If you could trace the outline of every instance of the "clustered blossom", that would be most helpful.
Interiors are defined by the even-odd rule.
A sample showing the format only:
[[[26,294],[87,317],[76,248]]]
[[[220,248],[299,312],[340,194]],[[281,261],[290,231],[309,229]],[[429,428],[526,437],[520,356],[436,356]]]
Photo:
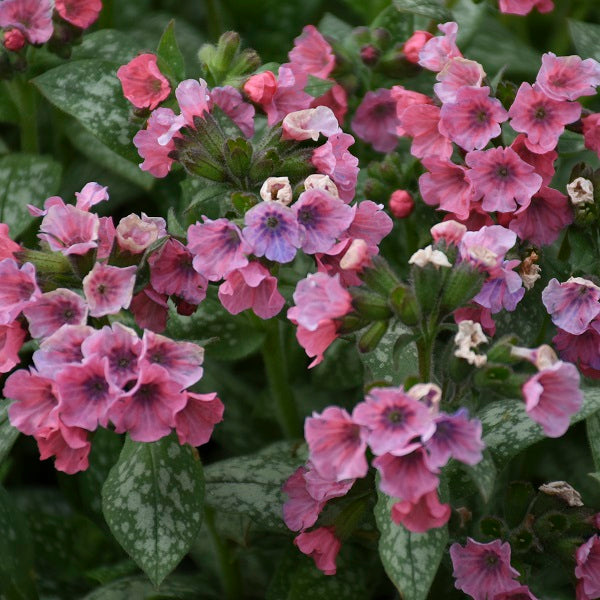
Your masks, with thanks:
[[[449,505],[440,503],[437,490],[440,470],[452,458],[470,465],[478,464],[482,457],[481,423],[476,419],[470,419],[465,408],[451,415],[438,410],[441,391],[432,385],[417,385],[407,391],[400,387],[372,388],[363,402],[355,406],[352,414],[336,406],[327,407],[321,414],[315,413],[305,421],[305,436],[309,450],[309,461],[305,467],[300,467],[282,487],[289,497],[283,508],[285,522],[290,529],[301,532],[295,543],[304,553],[303,542],[307,539],[314,539],[310,550],[318,567],[327,574],[335,574],[335,557],[340,546],[339,539],[335,538],[335,525],[324,535],[322,526],[307,532],[316,523],[327,501],[347,495],[358,478],[365,477],[369,468],[366,455],[367,447],[375,456],[372,465],[379,471],[381,491],[399,500],[393,506],[390,518],[414,532],[423,532],[447,523],[451,510]],[[315,323],[310,310],[305,317],[307,326]]]

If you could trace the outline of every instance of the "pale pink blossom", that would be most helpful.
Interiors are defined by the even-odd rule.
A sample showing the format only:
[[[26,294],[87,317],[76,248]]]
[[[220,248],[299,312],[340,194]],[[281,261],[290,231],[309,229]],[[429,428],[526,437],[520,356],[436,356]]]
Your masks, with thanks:
[[[305,72],[293,70],[291,63],[280,65],[279,69],[276,88],[271,98],[267,101],[260,102],[267,115],[268,119],[268,125],[271,126],[282,120],[285,116],[291,112],[305,109],[309,107],[313,99],[309,94],[303,91],[308,79]]]
[[[441,71],[450,60],[456,57],[461,57],[462,55],[456,44],[456,40],[458,29],[457,23],[453,22],[449,22],[438,25],[438,28],[444,35],[435,37],[426,42],[419,53],[419,59],[418,64],[429,70],[437,72]]]
[[[0,4],[0,27],[7,28],[14,28],[20,31],[27,39],[32,44],[42,44],[48,41],[51,37],[53,33],[52,15],[53,7],[51,0],[3,0]]]
[[[477,62],[459,57],[455,57],[448,61],[444,68],[436,75],[436,80],[440,83],[434,84],[434,90],[439,99],[444,103],[455,102],[457,98],[457,94],[460,89],[465,86],[480,88],[485,76],[484,68]]]
[[[595,113],[582,118],[583,127],[584,143],[586,148],[595,152],[600,156],[600,113]]]
[[[13,322],[20,313],[25,308],[40,297],[41,293],[36,280],[36,270],[34,265],[28,262],[19,267],[17,263],[10,257],[0,261],[0,325],[7,325]]]
[[[430,232],[435,243],[441,240],[446,241],[446,244],[450,244],[458,246],[463,236],[467,232],[467,228],[464,225],[453,220],[447,220],[449,221],[444,221],[435,225],[431,228]]]
[[[75,192],[76,202],[76,208],[85,211],[89,211],[93,205],[94,206],[109,199],[108,188],[107,186],[103,186],[95,182],[89,182],[84,186],[80,192]]]
[[[291,531],[303,531],[315,524],[321,511],[325,504],[325,500],[317,500],[311,495],[307,489],[307,484],[304,476],[307,471],[306,467],[302,466],[297,469],[286,481],[282,487],[282,491],[289,497],[283,504],[283,518],[286,525]]]
[[[511,144],[511,148],[518,154],[521,159],[534,168],[536,173],[542,177],[542,186],[549,186],[555,172],[554,164],[558,156],[557,152],[553,150],[542,154],[531,152],[526,145],[526,134],[519,134]]]
[[[71,205],[61,205],[57,204],[49,207],[41,223],[38,237],[47,243],[51,250],[59,251],[65,255],[82,255],[97,247],[99,228],[99,216]]]
[[[83,291],[90,310],[90,315],[97,317],[117,313],[123,308],[128,308],[131,303],[137,268],[133,266],[122,268],[111,266],[97,262],[92,269],[83,279]]]
[[[322,79],[328,78],[335,65],[335,57],[330,45],[316,28],[312,25],[308,25],[303,28],[302,34],[294,40],[294,48],[290,51],[289,56],[293,70],[303,72]]]
[[[340,197],[346,202],[350,202],[354,196],[358,175],[358,159],[349,152],[348,148],[353,145],[355,140],[351,135],[344,133],[338,133],[331,136],[325,144],[317,148],[313,152],[311,162],[320,173],[329,176],[334,182],[338,189]]]
[[[68,289],[59,288],[54,291],[43,293],[37,300],[24,308],[23,313],[28,320],[30,335],[35,338],[41,338],[49,336],[65,324],[74,325],[83,325],[87,322],[88,308],[84,300],[76,293]]]
[[[536,79],[536,84],[539,89],[548,96],[556,100],[576,100],[582,96],[596,95],[595,89],[600,83],[600,64],[595,60],[591,58],[583,60],[576,55],[557,57],[552,51],[542,55],[542,65]]]
[[[202,79],[197,80],[193,79],[188,79],[181,82],[177,87],[175,93],[180,110],[185,123],[188,127],[195,128],[194,123],[194,117],[201,117],[206,113],[210,113],[210,98],[206,81]]]
[[[33,357],[33,361],[36,368],[42,375],[49,377],[53,377],[64,365],[81,362],[83,358],[82,348],[82,342],[96,330],[88,326],[84,325],[63,325],[60,329],[42,341],[39,349],[34,352]]]
[[[168,80],[162,73],[158,67],[156,54],[145,53],[139,55],[117,70],[117,76],[121,83],[124,96],[137,108],[147,108],[152,111],[171,94],[171,88]]]
[[[344,123],[344,119],[348,109],[348,95],[344,87],[336,83],[323,95],[313,99],[310,105],[311,109],[320,106],[324,106],[330,108],[333,112],[340,126]]]
[[[87,29],[97,20],[102,8],[102,0],[55,0],[55,8],[58,13],[63,19],[81,29]]]
[[[301,141],[309,139],[317,141],[320,134],[329,137],[334,134],[341,131],[337,120],[333,112],[330,108],[323,106],[319,106],[315,108],[310,108],[290,113],[285,116],[282,123],[283,139]]]
[[[133,213],[121,219],[116,228],[116,238],[118,245],[121,249],[134,254],[141,254],[159,238],[159,230],[155,223],[142,220],[142,219]]]
[[[8,258],[15,259],[15,253],[21,251],[22,247],[11,239],[9,233],[9,229],[8,225],[4,223],[0,223],[0,261]]]

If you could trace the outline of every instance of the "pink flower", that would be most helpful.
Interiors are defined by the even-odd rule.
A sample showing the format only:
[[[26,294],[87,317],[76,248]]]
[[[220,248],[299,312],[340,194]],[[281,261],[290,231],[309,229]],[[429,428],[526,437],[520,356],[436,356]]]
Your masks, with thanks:
[[[316,28],[312,25],[308,25],[303,28],[302,34],[294,40],[294,47],[289,54],[289,58],[291,62],[291,66],[294,71],[302,72],[323,79],[328,78],[335,65],[335,57],[329,44]]]
[[[146,108],[153,110],[171,94],[171,88],[169,82],[158,68],[156,55],[149,53],[143,53],[118,69],[117,74],[122,86],[124,95],[136,108]]]
[[[42,294],[36,302],[30,304],[22,310],[29,323],[29,330],[32,337],[37,338],[47,337],[55,332],[64,324],[77,325],[85,325],[87,320],[88,308],[83,299],[73,291],[62,288]]]
[[[435,243],[441,240],[445,241],[447,245],[453,245],[458,246],[464,234],[466,233],[467,229],[463,224],[453,220],[447,220],[433,226],[430,231],[430,232]]]
[[[65,255],[82,255],[97,246],[99,227],[99,220],[98,216],[70,205],[60,205],[56,204],[48,208],[47,213],[44,217],[40,226],[39,238],[47,243],[52,251],[59,251]]]
[[[408,454],[398,456],[387,453],[377,457],[372,461],[372,465],[377,468],[381,476],[380,489],[388,495],[413,503],[417,502],[424,494],[436,490],[439,483],[437,472],[431,469],[428,464],[426,451],[416,443],[402,449]]]
[[[365,429],[365,439],[374,454],[381,455],[389,452],[402,451],[410,446],[410,442],[415,438],[422,437],[429,437],[435,429],[428,407],[406,393],[403,388],[372,388],[364,401],[358,404],[354,409],[352,415],[353,421]]]
[[[12,370],[14,366],[21,361],[18,354],[25,340],[27,333],[19,321],[14,321],[7,325],[0,325],[0,373],[6,373]]]
[[[567,282],[559,283],[557,279],[553,278],[542,292],[542,301],[556,326],[574,335],[580,335],[587,329],[592,320],[600,314],[600,288],[586,279],[571,277]]]
[[[12,426],[27,435],[34,435],[43,428],[56,426],[58,419],[58,409],[59,397],[57,388],[53,380],[39,374],[34,368],[29,370],[21,369],[11,374],[6,381],[3,392],[4,397],[14,401],[7,410]]]
[[[402,51],[407,61],[414,64],[417,64],[419,60],[419,53],[428,41],[433,38],[433,34],[426,31],[419,30],[415,30],[409,39],[404,44],[402,47]]]
[[[439,132],[449,138],[467,151],[484,148],[492,138],[497,137],[501,132],[500,124],[508,118],[508,114],[498,99],[489,97],[490,87],[473,87],[466,86],[458,88],[454,101],[443,104],[440,114]]]
[[[407,218],[413,212],[415,205],[412,195],[406,190],[399,189],[393,192],[390,197],[388,206],[390,211],[395,218],[400,219]]]
[[[556,146],[565,126],[578,120],[581,114],[581,104],[560,100],[554,100],[528,83],[522,83],[518,91],[514,101],[508,113],[511,119],[511,126],[516,131],[526,133],[525,145],[533,152],[541,154],[553,150]]]
[[[442,103],[456,102],[458,91],[464,86],[479,88],[485,76],[485,73],[481,65],[475,61],[470,60],[459,57],[455,57],[449,61],[436,77],[439,83],[434,85],[434,91]]]
[[[246,266],[228,273],[224,281],[219,288],[218,296],[224,307],[232,314],[236,314],[251,308],[257,316],[263,319],[269,319],[279,313],[285,304],[285,300],[277,288],[277,279],[259,262],[253,261]]]
[[[90,315],[97,317],[117,313],[123,308],[128,308],[131,302],[136,276],[136,266],[122,268],[116,267],[97,262],[83,280],[83,290],[90,309]]]
[[[274,74],[270,71],[264,71],[264,72],[253,75],[246,81],[243,87],[244,91],[251,101],[261,105],[265,105],[271,102],[277,88],[277,80]]]
[[[117,226],[115,231],[117,243],[121,249],[132,254],[141,254],[159,238],[159,228],[157,224],[151,221],[142,219],[135,214],[131,214],[126,217],[122,218]]]
[[[496,540],[486,544],[468,538],[466,546],[455,543],[450,547],[450,554],[454,569],[455,587],[469,595],[475,600],[487,600],[502,592],[511,590],[521,585],[514,579],[520,575],[510,564],[511,549],[509,544]]]
[[[600,113],[594,113],[582,119],[583,127],[584,143],[586,148],[595,152],[600,156]]]
[[[211,90],[210,95],[211,101],[219,107],[240,129],[245,136],[249,138],[254,134],[254,120],[255,110],[253,106],[243,101],[242,95],[238,90],[231,86],[225,86],[223,87],[216,87]]]
[[[325,351],[338,336],[336,323],[331,320],[324,320],[316,330],[312,331],[300,326],[297,327],[296,335],[298,342],[304,349],[307,355],[314,359],[309,366],[309,369],[317,365],[323,360]],[[287,317],[294,324],[298,324],[294,316],[297,312],[297,307],[293,307],[288,310]]]
[[[88,29],[98,18],[99,14],[102,9],[102,4],[101,0],[55,0],[55,7],[61,18],[81,29]]]
[[[577,55],[558,57],[551,51],[542,55],[542,65],[536,79],[536,85],[544,93],[551,98],[557,100],[576,100],[580,97],[594,95],[596,92],[595,88],[600,84],[600,64],[595,60],[590,58],[583,60]]]
[[[473,186],[467,176],[467,168],[457,165],[446,159],[441,160],[432,156],[424,158],[423,165],[430,171],[419,177],[419,189],[424,202],[431,206],[439,206],[439,210],[444,210],[455,214],[461,219],[466,219],[469,215],[471,202],[474,198],[475,194]]]
[[[498,313],[503,309],[509,311],[513,311],[525,294],[525,290],[521,276],[512,270],[521,264],[519,260],[504,261],[502,265],[493,270],[489,278],[485,281],[481,290],[473,299],[473,301],[490,310],[492,314]]]
[[[317,141],[321,133],[327,137],[341,131],[338,123],[333,112],[330,108],[323,106],[319,106],[315,108],[310,108],[290,113],[284,117],[282,124],[283,139],[301,141],[309,139]]]
[[[102,186],[95,182],[89,182],[84,186],[80,192],[75,192],[76,202],[76,208],[85,211],[89,211],[93,205],[94,206],[109,199],[108,188],[107,186]]]
[[[554,243],[563,229],[573,222],[573,212],[568,198],[560,192],[551,188],[542,187],[538,193],[534,195],[528,207],[524,210],[514,214],[508,226],[511,230],[516,232],[520,239],[528,241],[537,246],[544,246]]]
[[[316,565],[325,575],[335,575],[336,571],[336,558],[341,546],[340,540],[335,536],[333,527],[321,527],[309,532],[303,532],[294,539],[294,543],[302,553],[313,557]]]
[[[355,141],[351,135],[344,133],[339,133],[331,136],[325,144],[315,149],[312,156],[311,162],[319,172],[330,177],[334,182],[338,188],[340,197],[346,202],[351,201],[354,196],[358,174],[358,159],[351,154],[348,149]]]
[[[531,592],[528,586],[523,585],[517,587],[512,590],[500,593],[494,596],[492,600],[538,600]]]
[[[81,325],[64,325],[50,336],[46,338],[41,342],[40,347],[33,355],[33,362],[38,371],[45,376],[54,377],[57,371],[61,369],[64,365],[81,362],[83,358],[83,354],[81,348],[83,341],[92,334],[95,330],[89,326]]]
[[[554,164],[559,154],[555,151],[550,151],[543,154],[534,153],[529,150],[526,145],[526,136],[523,134],[519,134],[510,146],[519,156],[525,162],[534,167],[536,173],[542,177],[542,186],[549,186],[555,172]]]
[[[283,518],[286,525],[291,531],[303,531],[315,524],[321,511],[325,505],[325,501],[315,499],[308,491],[304,475],[308,470],[304,467],[299,467],[286,481],[281,489],[289,498],[283,503]]]
[[[482,458],[482,451],[485,445],[482,441],[482,425],[478,419],[469,419],[467,410],[463,408],[452,415],[442,414],[435,419],[435,432],[427,441],[425,445],[428,453],[428,460],[430,465],[435,468],[443,468],[451,457],[469,465],[474,465],[480,462]]]
[[[139,165],[141,169],[149,172],[157,178],[163,178],[168,174],[174,161],[168,156],[176,148],[172,137],[181,137],[177,130],[181,125],[181,121],[169,108],[158,108],[152,112],[147,125],[147,129],[139,131],[133,138],[133,142],[144,162]],[[163,143],[159,142],[159,138]]]
[[[327,501],[331,499],[341,497],[347,494],[354,484],[356,480],[352,479],[343,480],[338,482],[325,478],[318,473],[312,464],[308,462],[303,476],[306,483],[306,489],[313,498],[319,501]]]
[[[94,356],[80,364],[71,364],[62,369],[56,376],[56,386],[60,395],[60,400],[58,409],[60,417],[64,424],[68,426],[80,427],[93,432],[99,425],[107,427],[107,413],[122,391],[112,383],[109,376],[109,366],[107,357]]]
[[[143,346],[142,355],[143,361],[153,365],[160,365],[168,374],[171,381],[177,383],[181,389],[186,388],[196,383],[202,376],[203,372],[202,365],[204,357],[204,349],[196,344],[189,342],[175,341],[146,329],[143,336]]]
[[[309,458],[315,469],[321,476],[329,480],[336,481],[363,477],[367,474],[368,466],[365,455],[366,443],[361,436],[361,427],[353,421],[347,411],[331,405],[320,414],[315,412],[305,420],[304,433],[309,449]]]
[[[0,27],[7,28],[13,27],[22,32],[31,44],[42,44],[48,41],[53,33],[52,15],[53,7],[51,0],[3,0],[0,4]]]
[[[19,267],[13,259],[7,258],[0,261],[0,325],[7,325],[13,322],[23,309],[36,300],[42,295],[36,281],[36,277],[35,266],[31,263],[26,263]]]
[[[55,456],[55,468],[68,474],[73,474],[87,469],[89,465],[88,458],[91,448],[91,444],[88,439],[88,432],[80,428],[68,427],[59,421],[55,427],[46,427],[38,431],[35,436],[40,454],[40,461]]]
[[[268,116],[268,125],[271,126],[280,121],[288,114],[292,112],[305,109],[309,107],[313,99],[310,95],[303,91],[307,81],[307,74],[301,71],[297,71],[288,63],[280,66],[278,73],[277,86],[270,100],[260,103]]]
[[[262,201],[244,214],[245,227],[243,231],[244,238],[252,248],[252,252],[258,257],[265,257],[270,260],[282,263],[287,263],[292,261],[302,244],[303,236],[293,210],[276,201]]]
[[[303,234],[303,240],[301,246],[305,253],[311,254],[328,251],[335,243],[336,239],[351,225],[354,217],[354,210],[340,199],[333,196],[324,190],[313,189],[303,192],[295,203],[291,207],[300,226],[300,230]]]
[[[223,278],[230,271],[244,267],[248,264],[247,254],[252,253],[252,248],[246,241],[237,225],[224,218],[213,220],[203,217],[204,222],[191,225],[188,229],[188,248],[194,256],[193,263],[195,270],[210,281],[217,281]]]
[[[356,239],[363,239],[374,252],[372,253],[377,253],[377,247],[384,237],[388,235],[393,229],[393,220],[385,213],[383,205],[375,203],[366,199],[355,206],[355,212],[353,220],[343,237],[348,237]]]
[[[9,229],[8,225],[4,223],[0,223],[0,260],[3,260],[7,258],[15,258],[15,252],[18,252],[22,250],[22,247],[11,239],[9,235]]]
[[[203,80],[188,79],[181,82],[177,87],[175,93],[180,110],[185,123],[188,127],[195,128],[194,123],[194,117],[201,117],[210,111],[210,97],[208,91],[207,83]]]
[[[368,91],[365,95],[354,116],[351,123],[352,129],[360,139],[371,144],[375,150],[382,152],[390,152],[395,148],[398,142],[396,131],[398,125],[397,104],[396,94],[393,89],[380,88],[375,91]]]
[[[336,119],[339,125],[342,125],[348,109],[348,99],[346,90],[341,85],[336,83],[323,95],[314,99],[310,104],[310,108],[314,108],[320,106],[324,106],[330,108],[333,112]]]
[[[152,287],[158,292],[169,296],[176,295],[193,304],[199,304],[204,300],[208,283],[206,278],[195,270],[193,265],[194,255],[180,242],[172,238],[164,244],[161,249],[150,256],[148,261],[150,265]]]
[[[195,447],[205,444],[209,441],[215,425],[222,421],[224,407],[221,401],[215,392],[204,394],[199,394],[190,392],[186,392],[187,398],[187,403],[183,409],[176,413],[175,418],[175,427],[180,444],[189,444]]]
[[[515,245],[517,237],[515,233],[499,225],[483,226],[479,231],[469,231],[464,234],[459,245],[459,253],[461,260],[467,261],[480,269],[492,273],[502,265],[506,253]]]
[[[116,433],[128,432],[133,441],[148,442],[156,441],[169,434],[175,423],[175,415],[186,406],[187,400],[186,394],[181,392],[181,387],[179,383],[173,381],[168,371],[159,365],[142,362],[140,367],[138,380],[135,386],[128,392],[124,394],[112,405],[108,416],[115,425]]]
[[[456,44],[458,25],[454,22],[446,22],[448,23],[438,25],[438,29],[445,35],[435,37],[429,40],[423,47],[419,53],[419,59],[418,64],[429,70],[437,72],[441,71],[450,60],[456,57],[461,57],[462,55]]]
[[[579,388],[580,377],[576,367],[572,364],[558,361],[551,366],[540,371],[527,380],[522,389],[525,400],[526,410],[529,416],[543,427],[545,434],[549,437],[560,437],[566,432],[569,426],[570,416],[578,412],[582,405],[583,395]]]
[[[103,260],[109,258],[113,248],[116,231],[112,217],[99,217],[98,244],[96,254],[96,260]]]
[[[144,289],[133,297],[131,302],[130,309],[134,316],[136,324],[143,329],[149,329],[155,332],[159,333],[165,330],[167,321],[168,311],[168,297],[156,292],[151,286],[147,286]]]
[[[592,598],[600,597],[600,538],[596,533],[577,549],[575,556],[576,560],[575,576],[579,579],[579,583],[587,597]]]
[[[391,511],[391,518],[397,524],[402,525],[411,532],[422,533],[434,528],[440,527],[447,523],[451,514],[451,507],[447,504],[441,504],[436,489],[423,495],[414,503],[403,501],[394,504]]]
[[[552,11],[554,8],[554,4],[552,0],[499,0],[499,8],[502,13],[513,14],[522,16],[527,14],[532,11],[534,7],[541,13],[546,13]]]
[[[466,161],[471,170],[467,172],[466,176],[473,186],[477,198],[483,198],[482,206],[485,211],[513,212],[518,206],[528,206],[532,196],[541,188],[542,178],[534,172],[534,168],[519,158],[516,152],[510,148],[497,147],[484,151],[472,151],[467,154]]]
[[[453,150],[451,141],[441,133],[438,127],[440,122],[440,108],[430,104],[416,104],[404,109],[400,122],[405,134],[413,138],[410,153],[417,158],[435,157],[437,159],[449,159]]]

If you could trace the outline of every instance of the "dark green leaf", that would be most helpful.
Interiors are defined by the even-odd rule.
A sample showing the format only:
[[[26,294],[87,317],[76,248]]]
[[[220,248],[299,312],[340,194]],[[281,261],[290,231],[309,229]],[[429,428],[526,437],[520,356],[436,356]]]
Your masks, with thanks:
[[[579,55],[583,58],[593,58],[600,61],[600,25],[569,19],[568,26],[571,38]]]
[[[321,96],[328,92],[334,84],[334,81],[319,78],[309,75],[307,84],[304,89],[305,92],[312,96],[316,98]]]
[[[586,419],[586,425],[588,441],[596,472],[600,472],[600,413],[595,413]]]
[[[102,490],[103,511],[107,522],[115,538],[144,571],[157,587],[177,565],[188,551],[201,526],[204,496],[204,486],[201,463],[189,446],[181,446],[172,435],[152,443],[138,443],[127,439],[118,462],[111,470]]]
[[[9,402],[3,404],[0,410],[0,465],[4,462],[16,440],[19,435],[19,431],[11,425],[8,416],[8,410]]]
[[[142,49],[139,44],[135,42],[129,34],[124,32],[110,29],[104,29],[85,35],[80,46],[75,46],[71,58],[73,61],[85,59],[98,59],[115,62],[121,64],[125,64],[133,59]]]
[[[332,40],[340,43],[345,41],[352,33],[353,29],[351,25],[330,13],[325,13],[318,25],[319,31],[325,36],[332,39]]]
[[[230,190],[227,185],[207,181],[207,180],[195,177],[187,177],[181,184],[183,199],[183,206],[184,212],[198,221],[202,215],[212,219],[220,218],[225,212],[227,199]]]
[[[399,11],[428,17],[441,23],[452,20],[452,13],[442,5],[443,4],[436,0],[394,0],[394,5]]]
[[[175,35],[175,21],[171,20],[167,26],[160,40],[157,51],[159,62],[159,67],[177,83],[185,79],[185,65],[184,58],[179,48]]]

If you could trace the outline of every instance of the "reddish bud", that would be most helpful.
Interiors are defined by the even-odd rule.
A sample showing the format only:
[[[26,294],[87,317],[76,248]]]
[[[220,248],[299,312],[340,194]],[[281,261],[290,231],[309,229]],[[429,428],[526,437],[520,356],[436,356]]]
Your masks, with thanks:
[[[272,100],[277,88],[277,80],[274,74],[270,71],[267,71],[251,76],[246,82],[243,87],[244,91],[250,100],[258,104],[267,104]]]
[[[361,59],[365,65],[370,66],[376,64],[379,59],[380,53],[378,49],[369,43],[361,48],[360,53]]]
[[[419,59],[419,52],[423,47],[433,36],[431,33],[417,29],[410,38],[405,43],[403,47],[403,52],[407,60],[413,64],[417,64]]]
[[[413,211],[415,204],[413,199],[409,192],[405,190],[397,190],[392,193],[389,202],[389,208],[394,217],[400,219],[408,217]]]
[[[4,35],[4,45],[7,50],[15,52],[21,50],[25,46],[26,40],[25,35],[19,30],[15,28],[6,31]]]

